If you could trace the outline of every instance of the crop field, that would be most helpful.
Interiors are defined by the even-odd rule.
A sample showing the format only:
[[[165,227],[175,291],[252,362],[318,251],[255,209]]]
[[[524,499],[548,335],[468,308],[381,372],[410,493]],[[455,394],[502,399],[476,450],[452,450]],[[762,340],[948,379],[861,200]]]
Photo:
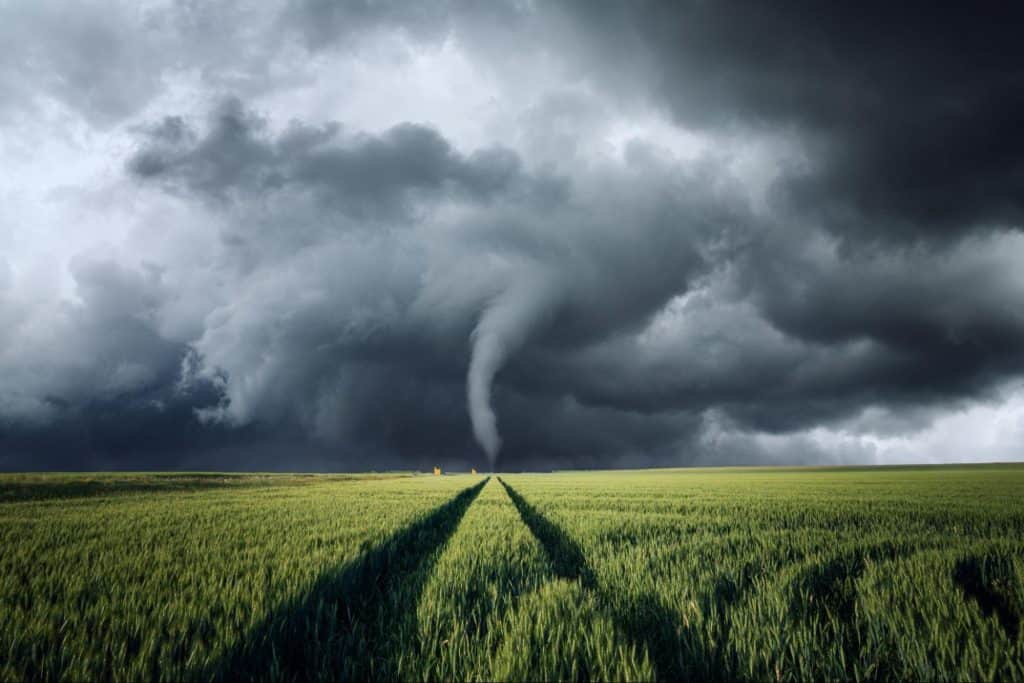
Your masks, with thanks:
[[[492,475],[242,475],[208,474],[0,475],[0,679],[134,680],[616,680],[1024,680],[1024,465],[895,468],[699,469]]]

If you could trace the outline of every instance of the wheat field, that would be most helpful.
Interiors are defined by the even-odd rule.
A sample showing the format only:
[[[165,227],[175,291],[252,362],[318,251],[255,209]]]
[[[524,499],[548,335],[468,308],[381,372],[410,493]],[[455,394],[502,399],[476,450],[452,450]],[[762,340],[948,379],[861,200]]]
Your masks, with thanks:
[[[894,468],[693,469],[481,475],[270,475],[188,474],[2,475],[0,483],[0,679],[131,680],[758,680],[1024,680],[1024,466],[994,465]]]

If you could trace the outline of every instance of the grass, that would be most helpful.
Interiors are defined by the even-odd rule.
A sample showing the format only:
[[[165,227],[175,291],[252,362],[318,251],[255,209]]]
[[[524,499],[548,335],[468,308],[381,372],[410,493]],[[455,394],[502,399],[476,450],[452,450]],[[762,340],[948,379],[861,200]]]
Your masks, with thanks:
[[[116,495],[128,493],[157,492],[182,492],[203,490],[215,487],[236,488],[295,485],[331,481],[385,479],[412,476],[412,473],[390,473],[351,475],[345,474],[320,475],[304,474],[250,474],[195,472],[196,473],[94,473],[86,474],[54,473],[10,474],[0,476],[0,502],[7,502]]]
[[[1024,465],[966,467],[668,470],[503,475],[499,477],[384,475],[11,475],[0,479],[0,679],[139,680],[535,680],[679,680],[1024,680]]]

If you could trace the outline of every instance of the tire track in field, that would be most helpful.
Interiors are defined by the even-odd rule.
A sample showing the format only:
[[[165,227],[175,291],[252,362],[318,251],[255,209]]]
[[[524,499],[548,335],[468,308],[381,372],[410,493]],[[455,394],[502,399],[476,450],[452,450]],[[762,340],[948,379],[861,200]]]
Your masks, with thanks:
[[[393,680],[396,674],[389,667],[404,644],[416,641],[416,605],[440,552],[490,477],[458,494],[454,498],[354,560],[320,577],[308,593],[282,606],[266,618],[215,665],[195,678],[203,680]]]
[[[585,589],[592,590],[596,588],[596,580],[579,545],[574,541],[561,529],[542,515],[508,484],[499,477],[498,481],[502,484],[518,511],[523,521],[543,547],[557,576],[570,580],[579,580]]]
[[[668,609],[654,595],[646,595],[633,603],[628,613],[606,607],[616,603],[598,584],[595,574],[590,567],[580,546],[563,530],[544,516],[507,483],[499,477],[500,482],[518,510],[523,521],[541,544],[556,574],[561,578],[578,581],[583,589],[594,593],[604,613],[637,650],[648,654],[658,680],[678,680],[687,676],[686,666],[682,659],[683,649],[678,615]],[[700,642],[690,643],[691,649]]]

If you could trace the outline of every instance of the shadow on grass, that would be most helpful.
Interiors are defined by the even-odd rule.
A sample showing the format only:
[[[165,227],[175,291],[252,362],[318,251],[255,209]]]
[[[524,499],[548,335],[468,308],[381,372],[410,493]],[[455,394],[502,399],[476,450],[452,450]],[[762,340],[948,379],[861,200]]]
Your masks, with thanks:
[[[953,573],[953,579],[967,598],[975,601],[983,614],[988,617],[995,616],[1010,641],[1016,641],[1019,636],[1021,616],[1007,596],[1014,574],[1014,569],[1009,559],[993,555],[989,556],[966,558],[957,563]]]
[[[399,657],[417,638],[416,605],[435,562],[466,511],[489,479],[485,479],[350,563],[321,576],[308,593],[273,612],[215,666],[196,677],[203,680],[394,680],[398,674]]]
[[[515,505],[523,521],[541,544],[556,574],[562,578],[579,581],[582,588],[594,592],[605,615],[611,619],[619,632],[627,638],[635,648],[647,653],[654,668],[658,680],[677,680],[695,677],[706,678],[714,673],[707,666],[709,660],[705,653],[703,641],[686,628],[676,612],[665,607],[655,595],[648,594],[625,601],[601,588],[579,545],[561,529],[542,515],[508,484],[499,478],[500,482]]]
[[[567,580],[578,580],[585,589],[596,589],[596,582],[593,574],[587,564],[581,548],[565,532],[544,517],[503,480],[497,479],[505,489],[518,511],[523,521],[542,545],[556,575]]]

